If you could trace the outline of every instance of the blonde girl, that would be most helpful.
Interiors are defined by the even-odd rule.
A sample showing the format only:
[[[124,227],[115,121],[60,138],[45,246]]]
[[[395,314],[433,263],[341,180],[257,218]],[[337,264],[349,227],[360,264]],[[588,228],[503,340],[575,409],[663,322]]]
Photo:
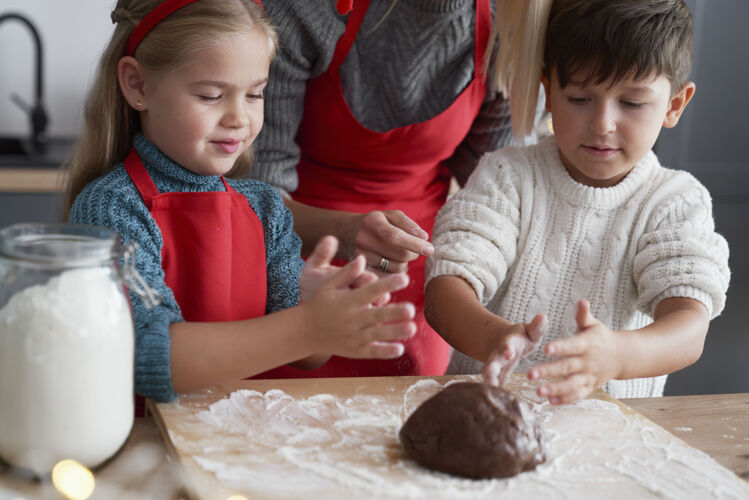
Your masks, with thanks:
[[[407,277],[401,274],[380,280],[366,270],[361,257],[340,270],[329,264],[338,244],[334,238],[323,238],[304,266],[299,256],[300,242],[292,228],[292,217],[279,197],[269,186],[257,181],[226,179],[250,167],[251,146],[263,124],[263,92],[268,79],[268,68],[276,48],[276,35],[260,5],[250,0],[119,0],[111,16],[117,27],[103,55],[86,107],[84,129],[72,163],[67,198],[70,222],[102,225],[118,231],[124,240],[139,243],[135,265],[150,287],[161,295],[161,304],[151,310],[132,294],[136,326],[135,388],[138,394],[163,401],[173,399],[177,393],[257,375],[290,363],[301,368],[316,367],[334,353],[355,358],[395,358],[403,352],[402,342],[414,333],[412,304],[387,304],[391,293],[407,285]]]

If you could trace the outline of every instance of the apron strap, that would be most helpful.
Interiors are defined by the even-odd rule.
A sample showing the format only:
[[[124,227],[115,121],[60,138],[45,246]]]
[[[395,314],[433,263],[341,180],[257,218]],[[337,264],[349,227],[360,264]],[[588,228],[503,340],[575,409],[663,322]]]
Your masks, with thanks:
[[[222,174],[221,179],[225,187],[225,191],[230,193],[234,192],[233,188],[229,185],[224,176]]]
[[[476,0],[475,34],[474,67],[474,76],[483,80],[485,76],[484,67],[484,58],[491,30],[491,13],[490,0]],[[349,16],[345,31],[337,44],[330,67],[339,67],[345,59],[358,33],[369,5],[369,0],[356,0],[353,6],[353,10]]]
[[[353,9],[347,21],[346,30],[339,40],[330,67],[339,67],[343,62],[348,53],[350,48],[356,37],[368,8],[370,0],[356,0],[353,5]]]
[[[125,168],[142,197],[149,209],[151,205],[151,199],[160,194],[147,171],[135,148],[133,147],[124,161]]]
[[[353,6],[353,0],[338,0],[336,6],[337,11],[342,15],[346,15],[352,10]]]

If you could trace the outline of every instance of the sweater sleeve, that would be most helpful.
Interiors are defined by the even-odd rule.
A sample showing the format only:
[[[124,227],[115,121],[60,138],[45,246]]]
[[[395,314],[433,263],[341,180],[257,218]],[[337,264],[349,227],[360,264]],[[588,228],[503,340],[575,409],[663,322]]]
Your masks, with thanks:
[[[166,286],[161,260],[162,239],[160,231],[124,170],[120,169],[87,185],[77,198],[71,210],[69,222],[103,226],[120,233],[123,243],[136,242],[138,246],[135,257],[136,270],[151,287],[161,294],[163,302],[151,310],[147,309],[138,295],[130,291],[130,298],[133,308],[135,327],[135,393],[161,401],[170,401],[177,397],[171,382],[169,328],[171,323],[183,321],[180,309],[171,290]]]
[[[238,181],[229,181],[234,188],[245,196],[261,221],[264,229],[266,255],[267,295],[266,314],[272,313],[297,305],[299,300],[299,279],[303,265],[301,257],[301,240],[293,229],[293,219],[291,213],[285,205],[279,194],[268,185],[258,181],[240,180]]]
[[[520,178],[501,150],[484,156],[465,187],[450,199],[439,212],[435,224],[432,240],[435,247],[435,253],[427,261],[427,282],[436,276],[445,275],[459,276],[471,284],[480,301],[485,305],[492,298],[506,277],[508,269],[515,261],[520,228]]]
[[[726,240],[719,234],[715,232],[710,195],[704,187],[689,174],[681,172],[675,179],[681,182],[677,191],[659,203],[655,208],[639,241],[635,258],[633,272],[639,293],[638,309],[651,316],[659,303],[665,299],[675,297],[693,298],[704,304],[711,319],[720,314],[724,307],[730,276],[728,261],[729,252]]]
[[[296,141],[296,135],[303,116],[307,81],[323,73],[331,62],[337,40],[345,30],[345,24],[335,11],[335,2],[290,2],[286,0],[264,0],[263,5],[276,28],[280,38],[280,47],[270,67],[269,82],[265,90],[265,120],[263,128],[256,141],[256,160],[249,176],[266,182],[284,194],[295,191],[298,185],[296,167],[300,158],[300,149]]]

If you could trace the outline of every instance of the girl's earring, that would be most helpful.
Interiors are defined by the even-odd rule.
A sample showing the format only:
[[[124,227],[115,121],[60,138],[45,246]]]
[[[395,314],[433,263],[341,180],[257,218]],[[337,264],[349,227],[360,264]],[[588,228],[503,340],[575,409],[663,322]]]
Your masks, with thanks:
[[[143,104],[143,103],[140,99],[138,100],[137,100],[135,104],[136,106],[136,107],[140,108]]]

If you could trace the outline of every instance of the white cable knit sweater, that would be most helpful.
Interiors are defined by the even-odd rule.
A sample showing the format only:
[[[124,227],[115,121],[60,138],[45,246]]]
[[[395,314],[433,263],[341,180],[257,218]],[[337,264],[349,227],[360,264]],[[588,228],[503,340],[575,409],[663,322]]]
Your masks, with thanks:
[[[539,347],[519,364],[519,372],[548,360],[542,348],[551,339],[575,335],[575,304],[581,297],[590,300],[592,314],[613,330],[634,330],[649,324],[656,304],[669,297],[689,297],[704,303],[712,319],[722,311],[729,281],[728,248],[725,239],[714,231],[710,193],[689,173],[662,168],[653,152],[648,153],[618,185],[608,188],[595,188],[573,181],[561,162],[553,135],[533,147],[510,147],[485,155],[464,189],[451,198],[438,214],[432,240],[437,251],[427,262],[427,281],[439,275],[458,275],[470,283],[486,308],[512,322],[527,322],[540,311],[548,315],[549,328]],[[602,388],[616,398],[662,396],[666,375],[659,377],[609,381]],[[456,351],[450,369],[451,373],[478,373],[482,364]]]

